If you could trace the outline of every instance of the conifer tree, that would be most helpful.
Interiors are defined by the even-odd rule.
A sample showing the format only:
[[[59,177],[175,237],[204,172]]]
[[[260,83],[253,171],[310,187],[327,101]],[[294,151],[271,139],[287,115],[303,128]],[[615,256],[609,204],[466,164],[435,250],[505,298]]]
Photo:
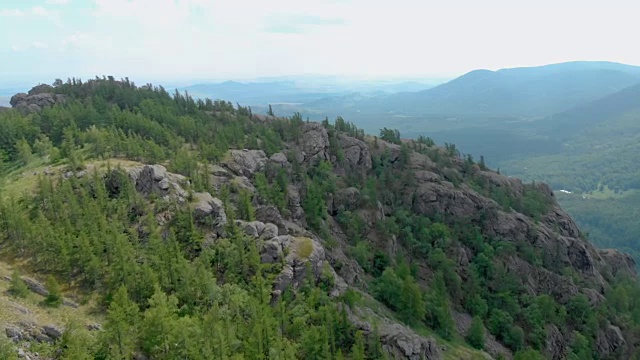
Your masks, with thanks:
[[[137,337],[138,333],[136,327],[138,323],[139,315],[138,306],[130,300],[126,288],[122,285],[116,292],[107,312],[107,316],[101,340],[102,346],[102,350],[107,358],[122,360],[131,358],[136,348]]]
[[[26,298],[29,293],[29,289],[26,284],[22,279],[18,271],[14,271],[11,277],[11,281],[9,291],[13,296],[20,298]]]
[[[483,323],[481,317],[475,316],[472,320],[466,339],[472,346],[478,349],[483,349],[485,342],[485,332]]]
[[[46,284],[46,290],[49,292],[45,299],[45,303],[49,306],[56,307],[60,306],[63,302],[63,296],[59,284],[53,276],[48,276]]]

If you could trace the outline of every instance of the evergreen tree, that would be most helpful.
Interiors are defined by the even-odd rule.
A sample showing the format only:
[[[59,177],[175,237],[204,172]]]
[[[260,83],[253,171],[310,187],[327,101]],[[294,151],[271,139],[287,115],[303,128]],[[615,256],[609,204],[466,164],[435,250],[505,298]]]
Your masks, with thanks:
[[[19,298],[23,298],[27,297],[29,293],[29,289],[26,284],[22,279],[18,271],[17,270],[12,273],[10,286],[9,289],[10,294],[14,296]]]
[[[355,341],[351,349],[351,355],[350,359],[353,360],[365,360],[365,340],[362,331],[356,331],[355,337]]]
[[[485,342],[485,332],[483,323],[481,318],[477,316],[473,317],[466,339],[470,344],[477,349],[483,349]]]
[[[101,340],[103,353],[106,358],[120,360],[131,359],[136,348],[138,332],[136,328],[138,323],[139,315],[138,306],[130,300],[126,288],[122,285],[115,294],[107,312],[106,322],[104,326],[104,330]]]
[[[56,307],[60,306],[63,302],[63,296],[59,284],[53,276],[48,276],[46,283],[46,290],[49,292],[45,299],[45,304],[52,307]]]

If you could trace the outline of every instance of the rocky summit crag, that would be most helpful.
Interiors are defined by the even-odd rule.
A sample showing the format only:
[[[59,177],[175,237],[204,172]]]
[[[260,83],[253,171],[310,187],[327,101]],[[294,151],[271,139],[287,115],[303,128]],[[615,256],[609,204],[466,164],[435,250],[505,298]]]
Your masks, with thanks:
[[[248,358],[448,359],[503,358],[533,359],[634,358],[640,345],[639,316],[634,311],[639,293],[633,258],[615,249],[596,249],[557,203],[551,189],[543,183],[525,183],[486,168],[484,161],[461,155],[454,145],[436,146],[430,139],[402,140],[398,133],[384,128],[378,136],[367,135],[340,117],[333,123],[303,121],[299,113],[290,118],[252,114],[250,109],[220,101],[200,100],[154,87],[107,79],[42,86],[12,99],[14,110],[0,113],[0,126],[12,127],[18,117],[23,122],[2,145],[18,170],[49,161],[30,193],[21,192],[22,201],[0,203],[2,255],[22,262],[36,277],[50,275],[62,282],[69,293],[100,297],[95,309],[105,320],[86,334],[61,322],[54,337],[39,323],[27,329],[11,322],[3,324],[17,351],[28,354],[29,342],[42,342],[56,359],[75,350],[101,357],[219,359],[237,356]],[[124,162],[123,166],[97,166],[97,162]],[[50,296],[43,287],[38,296]],[[116,341],[123,332],[128,341]]]

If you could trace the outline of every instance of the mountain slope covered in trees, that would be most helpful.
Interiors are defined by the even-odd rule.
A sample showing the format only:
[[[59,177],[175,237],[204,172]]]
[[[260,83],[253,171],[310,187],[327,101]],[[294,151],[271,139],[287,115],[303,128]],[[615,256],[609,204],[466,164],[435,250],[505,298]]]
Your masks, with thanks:
[[[251,109],[221,101],[199,100],[177,93],[171,95],[162,88],[105,78],[83,82],[75,79],[35,88],[11,99],[15,109],[0,113],[1,172],[0,239],[2,260],[37,278],[47,278],[42,307],[67,306],[63,298],[92,308],[102,326],[82,324],[83,318],[61,322],[57,332],[45,325],[41,334],[22,323],[0,320],[13,344],[1,339],[0,352],[6,359],[36,348],[41,357],[67,359],[241,359],[422,359],[496,358],[539,359],[635,358],[640,352],[640,293],[633,259],[615,250],[599,250],[588,242],[571,218],[558,205],[550,188],[543,183],[523,183],[488,169],[483,158],[462,157],[454,144],[439,147],[428,137],[402,142],[399,131],[383,128],[378,136],[368,135],[342,118],[321,123],[305,122],[299,114],[286,118],[253,114]],[[16,273],[8,280],[16,302],[25,291],[25,278]]]

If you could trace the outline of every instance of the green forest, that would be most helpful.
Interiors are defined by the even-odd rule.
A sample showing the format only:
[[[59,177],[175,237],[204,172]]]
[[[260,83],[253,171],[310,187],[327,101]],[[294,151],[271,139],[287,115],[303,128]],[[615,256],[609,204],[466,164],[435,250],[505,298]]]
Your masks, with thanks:
[[[547,358],[547,340],[552,330],[566,335],[565,359],[602,359],[601,331],[613,325],[623,330],[627,346],[606,354],[606,358],[640,358],[640,288],[635,278],[603,271],[606,282],[595,300],[584,291],[563,295],[528,291],[526,282],[508,268],[515,258],[578,289],[596,289],[595,281],[533,243],[534,234],[524,234],[531,242],[497,237],[484,229],[502,212],[520,214],[540,225],[556,201],[534,183],[525,183],[518,195],[487,180],[499,175],[486,167],[484,160],[461,155],[453,143],[439,147],[427,136],[405,143],[397,130],[384,128],[373,137],[341,118],[320,124],[328,133],[329,158],[312,163],[298,161],[292,151],[307,123],[300,114],[259,122],[249,108],[223,101],[201,100],[150,85],[138,86],[126,79],[57,80],[51,91],[65,96],[67,101],[28,115],[15,110],[0,112],[0,253],[3,258],[23,263],[24,270],[48,278],[49,296],[43,306],[60,307],[61,288],[84,299],[97,298],[96,309],[104,318],[101,331],[91,332],[69,322],[60,341],[42,347],[39,354],[56,359],[240,359],[384,359],[390,357],[374,320],[368,332],[354,324],[349,315],[357,309],[370,308],[451,349],[466,349],[476,357],[485,349],[489,334],[518,360]],[[329,264],[339,275],[348,264],[332,259],[317,278],[308,274],[301,286],[287,288],[278,297],[273,294],[273,285],[285,264],[261,262],[261,244],[244,233],[235,220],[254,221],[257,208],[271,205],[286,215],[289,204],[288,187],[299,187],[305,225],[329,252],[341,250],[363,270],[358,283],[335,296],[336,279],[329,270]],[[207,191],[222,201],[228,221],[219,238],[207,242],[211,227],[197,220],[188,206],[162,198],[139,193],[118,160],[165,165],[168,171],[186,176],[187,203],[194,202],[193,193]],[[414,173],[417,158],[431,161],[437,175],[459,192],[476,194],[498,208],[477,210],[465,218],[452,211],[429,215],[417,210],[417,198],[408,196],[417,185]],[[292,165],[289,169],[268,169],[253,174],[254,193],[230,183],[215,191],[210,178],[210,166],[226,161],[230,149],[262,149],[267,157],[283,151]],[[344,135],[370,146],[371,170],[336,171],[347,166],[346,153],[338,144]],[[32,188],[20,180],[23,173],[47,166],[60,166],[73,173],[86,170],[83,177],[37,176]],[[361,194],[354,205],[330,208],[326,201],[351,187]],[[454,313],[469,314],[473,318],[465,336],[457,330]],[[605,184],[619,192],[633,186],[632,179],[618,178]],[[11,284],[16,299],[25,289],[17,276]],[[6,360],[17,357],[3,341],[0,350]],[[313,250],[302,242],[296,252],[307,259]],[[386,243],[395,238],[399,249],[391,255]],[[89,166],[97,161],[106,161],[107,169]],[[464,266],[459,260],[461,248],[467,259]],[[380,212],[384,215],[372,220],[367,214]],[[172,214],[166,222],[157,221],[163,214]]]

